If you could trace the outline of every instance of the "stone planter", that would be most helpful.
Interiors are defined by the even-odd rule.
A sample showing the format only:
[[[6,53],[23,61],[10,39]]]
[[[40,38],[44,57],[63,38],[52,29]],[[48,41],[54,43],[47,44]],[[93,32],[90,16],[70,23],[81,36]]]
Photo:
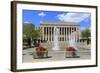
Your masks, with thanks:
[[[35,51],[33,53],[33,57],[36,58],[47,58],[48,56],[48,50],[45,48],[41,47],[37,47]]]
[[[64,50],[66,51],[65,56],[67,58],[79,58],[79,56],[77,54],[77,50],[73,47],[69,47]]]

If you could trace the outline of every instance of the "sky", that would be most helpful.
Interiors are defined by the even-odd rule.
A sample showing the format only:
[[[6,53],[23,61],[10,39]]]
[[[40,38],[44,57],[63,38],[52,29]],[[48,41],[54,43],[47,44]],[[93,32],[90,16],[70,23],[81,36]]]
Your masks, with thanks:
[[[39,27],[41,22],[43,21],[46,22],[75,22],[79,23],[80,27],[80,31],[84,30],[85,28],[89,28],[91,31],[91,14],[90,13],[76,12],[66,12],[52,11],[48,11],[34,10],[23,10],[23,23],[32,23],[36,26],[34,27]]]

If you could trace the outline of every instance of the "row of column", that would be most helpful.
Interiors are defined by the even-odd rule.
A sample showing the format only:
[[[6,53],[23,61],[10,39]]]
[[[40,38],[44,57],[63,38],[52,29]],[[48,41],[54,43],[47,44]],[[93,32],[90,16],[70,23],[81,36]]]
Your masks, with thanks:
[[[79,28],[77,27],[57,27],[59,30],[59,35],[60,33],[59,37],[59,41],[66,41],[71,39],[68,37],[72,32],[75,32],[75,41],[79,40],[78,39],[79,32]],[[53,34],[54,36],[54,27],[41,27],[41,34],[42,32],[41,40],[53,41],[53,36],[54,38]]]

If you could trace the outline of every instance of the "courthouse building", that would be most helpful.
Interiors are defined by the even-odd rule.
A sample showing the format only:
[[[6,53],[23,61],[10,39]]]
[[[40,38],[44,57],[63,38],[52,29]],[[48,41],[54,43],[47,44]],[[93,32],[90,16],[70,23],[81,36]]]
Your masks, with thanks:
[[[78,23],[72,22],[41,22],[40,26],[41,32],[42,33],[41,40],[44,40],[48,42],[52,42],[54,39],[54,28],[55,26],[58,30],[59,28],[59,33],[58,40],[61,42],[65,41],[69,41],[70,39],[68,36],[73,32],[75,32],[74,37],[75,37],[75,41],[78,41],[79,40],[80,26]]]

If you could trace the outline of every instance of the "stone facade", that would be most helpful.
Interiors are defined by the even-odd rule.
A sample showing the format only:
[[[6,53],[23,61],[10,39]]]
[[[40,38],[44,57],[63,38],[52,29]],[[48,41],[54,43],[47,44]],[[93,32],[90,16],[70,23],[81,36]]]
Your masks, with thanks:
[[[44,40],[48,42],[52,42],[54,39],[54,27],[58,28],[59,30],[59,36],[58,40],[61,42],[70,41],[70,38],[67,36],[69,35],[73,32],[75,32],[75,41],[78,41],[79,39],[80,25],[78,23],[70,22],[65,22],[67,23],[63,22],[55,22],[57,23],[53,22],[52,23],[48,22],[41,22],[40,29],[41,29],[42,37],[41,35],[41,40]]]

